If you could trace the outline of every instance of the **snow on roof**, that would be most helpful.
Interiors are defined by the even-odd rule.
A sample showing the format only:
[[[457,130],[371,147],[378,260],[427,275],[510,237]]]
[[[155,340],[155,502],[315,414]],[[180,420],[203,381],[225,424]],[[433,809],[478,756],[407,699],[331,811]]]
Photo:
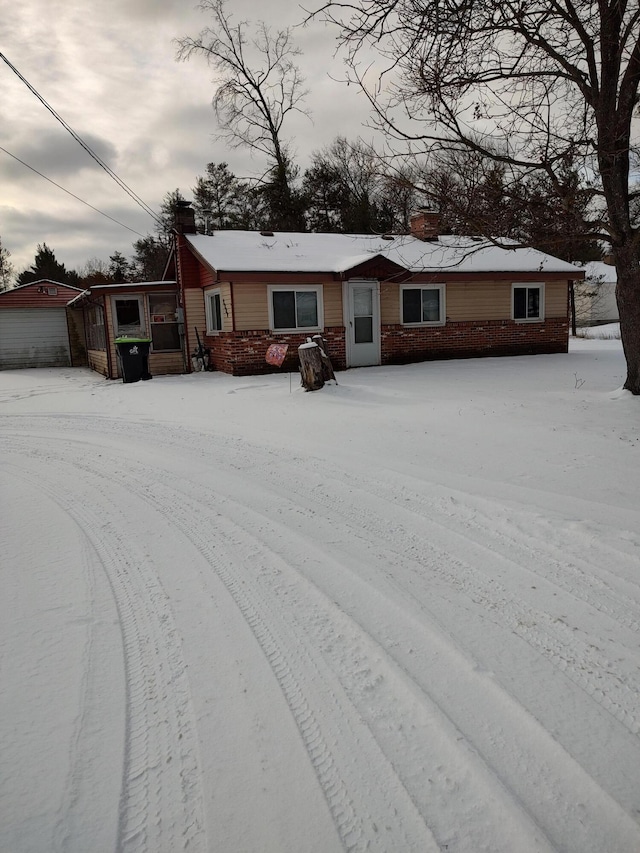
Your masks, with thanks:
[[[112,283],[102,284],[92,284],[67,303],[67,307],[71,307],[76,303],[81,303],[84,298],[88,298],[93,292],[103,290],[111,290],[120,288],[137,289],[143,289],[158,285],[175,286],[177,281],[171,280],[169,281],[135,282]]]
[[[484,238],[448,235],[427,243],[409,235],[389,237],[349,234],[236,231],[217,231],[210,235],[185,235],[189,243],[207,264],[218,271],[241,272],[344,272],[380,255],[412,272],[456,271],[468,273],[501,272],[550,272],[573,273],[575,277],[582,277],[582,271],[571,264],[531,248],[522,248],[504,239],[499,246]]]
[[[591,279],[597,279],[603,282],[617,282],[617,274],[616,267],[612,265],[597,261],[593,261],[585,264],[585,268],[586,278]]]

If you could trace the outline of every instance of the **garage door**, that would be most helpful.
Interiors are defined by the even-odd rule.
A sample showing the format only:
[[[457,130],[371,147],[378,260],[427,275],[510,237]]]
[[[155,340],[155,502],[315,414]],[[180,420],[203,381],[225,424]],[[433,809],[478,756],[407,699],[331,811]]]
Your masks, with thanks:
[[[0,369],[14,369],[38,367],[63,367],[71,365],[66,313],[64,308],[38,309],[5,309],[0,311]]]

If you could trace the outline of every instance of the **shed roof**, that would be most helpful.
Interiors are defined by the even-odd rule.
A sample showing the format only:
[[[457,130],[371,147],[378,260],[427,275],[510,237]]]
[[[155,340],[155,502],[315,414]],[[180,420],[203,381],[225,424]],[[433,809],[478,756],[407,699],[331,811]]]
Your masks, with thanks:
[[[542,272],[565,273],[570,277],[583,278],[583,272],[574,265],[534,249],[519,247],[514,241],[502,240],[497,243],[484,238],[450,235],[444,235],[433,241],[423,241],[408,235],[386,237],[373,235],[239,231],[216,231],[211,235],[185,235],[188,242],[202,259],[215,270],[234,272],[320,272],[343,273],[378,256],[384,257],[413,273],[422,272],[453,272],[476,273],[503,272]]]
[[[118,291],[124,289],[135,291],[138,290],[145,290],[160,289],[162,286],[170,288],[176,287],[176,281],[156,281],[152,282],[132,282],[116,283],[98,284],[92,285],[80,293],[68,303],[68,307],[79,306],[88,300],[93,293],[100,292]]]

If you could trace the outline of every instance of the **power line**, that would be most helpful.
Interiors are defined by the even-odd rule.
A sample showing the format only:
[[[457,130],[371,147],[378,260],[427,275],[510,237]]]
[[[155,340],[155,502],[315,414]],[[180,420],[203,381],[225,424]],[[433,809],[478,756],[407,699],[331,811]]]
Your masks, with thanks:
[[[100,210],[73,193],[51,179],[6,149],[0,146],[0,150],[55,186],[101,215],[144,239],[145,235],[143,235],[116,219]]]
[[[102,169],[129,195],[132,200],[154,219],[157,224],[161,224],[161,221],[156,213],[130,188],[68,124],[8,59],[4,54],[0,52],[0,57],[54,117],[71,135]]]

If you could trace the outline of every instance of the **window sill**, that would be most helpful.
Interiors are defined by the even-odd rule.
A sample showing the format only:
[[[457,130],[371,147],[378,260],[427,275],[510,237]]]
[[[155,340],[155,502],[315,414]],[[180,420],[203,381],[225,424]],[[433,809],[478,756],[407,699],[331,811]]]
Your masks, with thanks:
[[[323,331],[321,327],[305,327],[303,328],[291,328],[287,329],[281,328],[273,328],[269,330],[271,334],[303,334],[320,333]]]

